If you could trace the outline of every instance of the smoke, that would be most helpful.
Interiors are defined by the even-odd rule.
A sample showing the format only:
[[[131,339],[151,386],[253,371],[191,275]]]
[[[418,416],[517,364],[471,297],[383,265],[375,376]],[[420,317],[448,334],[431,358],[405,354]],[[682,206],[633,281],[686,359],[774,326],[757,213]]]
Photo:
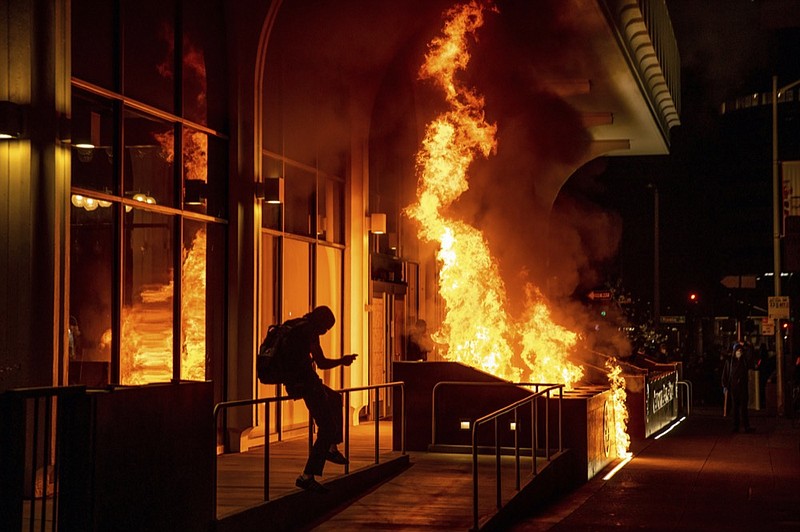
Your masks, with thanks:
[[[368,123],[374,99],[389,65],[401,58],[406,58],[402,69],[417,68],[424,51],[424,35],[431,30],[427,27],[439,23],[441,10],[451,3],[440,0],[413,0],[404,2],[401,10],[394,2],[344,2],[331,0],[316,2],[284,2],[277,17],[269,42],[265,75],[266,93],[265,131],[275,130],[279,124],[281,138],[267,139],[268,149],[282,148],[287,155],[301,161],[328,160],[335,168],[342,165],[352,136],[350,129],[352,123]],[[408,110],[397,107],[397,116],[408,115]],[[412,66],[409,59],[413,56],[417,62]]]
[[[561,323],[581,331],[593,329],[592,315],[578,303],[569,303],[570,298],[604,279],[603,265],[617,252],[621,232],[619,217],[583,199],[560,194],[555,212],[552,207],[565,175],[570,175],[583,159],[592,141],[578,111],[548,89],[548,82],[582,70],[582,62],[591,60],[584,51],[578,54],[571,43],[577,42],[576,16],[587,0],[497,0],[498,13],[487,15],[485,27],[480,30],[465,81],[486,97],[486,119],[498,126],[496,154],[476,161],[470,171],[470,188],[452,207],[452,215],[483,231],[497,261],[510,298],[509,311],[518,316],[523,312],[527,284],[536,285],[558,308],[554,314]],[[265,147],[333,173],[343,168],[353,135],[349,124],[368,124],[374,140],[383,141],[370,146],[370,171],[396,179],[414,180],[410,172],[403,175],[419,145],[421,126],[441,108],[441,100],[415,79],[429,39],[441,29],[442,13],[456,2],[439,0],[406,0],[401,5],[391,2],[284,2],[270,38],[265,76]]]
[[[580,299],[584,294],[609,280],[608,268],[618,253],[622,232],[622,219],[618,213],[607,211],[587,198],[601,191],[595,177],[604,170],[604,163],[591,162],[572,175],[570,186],[561,191],[564,178],[580,167],[591,144],[591,135],[583,125],[580,113],[562,98],[548,91],[548,82],[568,64],[580,71],[580,63],[588,58],[570,48],[576,33],[570,22],[580,1],[550,1],[538,2],[498,2],[499,14],[486,17],[486,26],[481,30],[469,71],[470,81],[486,98],[486,119],[497,124],[497,154],[476,161],[470,171],[470,188],[452,208],[456,215],[483,232],[499,265],[509,299],[509,312],[518,316],[525,311],[527,286],[538,286],[548,299],[556,322],[581,333],[586,347],[618,354],[630,351],[622,329],[625,324],[624,314],[613,308],[599,323],[594,309]]]

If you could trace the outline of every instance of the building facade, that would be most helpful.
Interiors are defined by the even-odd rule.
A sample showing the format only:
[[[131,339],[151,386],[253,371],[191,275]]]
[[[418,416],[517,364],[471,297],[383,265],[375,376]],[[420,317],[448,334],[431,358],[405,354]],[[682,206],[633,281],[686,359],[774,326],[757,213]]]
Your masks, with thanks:
[[[330,305],[337,317],[336,327],[321,339],[328,355],[361,354],[349,371],[329,371],[324,380],[334,388],[390,382],[392,360],[403,358],[408,327],[421,317],[434,327],[442,310],[437,294],[435,249],[420,241],[404,210],[416,195],[415,158],[425,125],[440,104],[417,78],[427,42],[441,30],[442,15],[453,1],[343,2],[128,0],[9,0],[0,7],[0,99],[22,123],[20,134],[0,142],[0,314],[0,391],[30,386],[135,386],[183,380],[212,380],[216,402],[276,395],[281,389],[256,382],[254,353],[269,324],[304,314],[316,305]],[[476,85],[519,70],[499,70],[507,62],[537,75],[535,80],[518,77],[493,81],[515,96],[489,91],[499,101],[512,101],[522,126],[559,124],[550,148],[517,145],[522,151],[545,154],[523,190],[539,213],[532,231],[546,240],[548,213],[561,186],[576,170],[599,156],[668,153],[670,128],[678,123],[679,87],[677,50],[663,1],[603,0],[540,1],[502,4],[489,33],[512,36],[481,57],[490,75],[475,77]],[[238,420],[232,448],[244,448],[268,435],[306,426],[305,407],[288,405],[266,429],[261,411]],[[366,397],[353,396],[353,419],[370,415]],[[552,113],[542,122],[527,108],[539,106]]]

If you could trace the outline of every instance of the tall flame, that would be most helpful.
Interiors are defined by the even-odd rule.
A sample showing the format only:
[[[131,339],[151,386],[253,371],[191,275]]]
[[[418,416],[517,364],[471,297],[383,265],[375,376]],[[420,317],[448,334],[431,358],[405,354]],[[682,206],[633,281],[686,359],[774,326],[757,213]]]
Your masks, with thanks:
[[[205,380],[206,376],[206,255],[207,239],[205,230],[201,230],[196,233],[190,249],[184,249],[184,257],[182,275],[182,322],[183,338],[181,358],[181,378],[185,380]]]
[[[606,361],[606,367],[608,370],[608,379],[611,389],[614,418],[616,448],[618,457],[625,458],[629,456],[630,438],[627,432],[627,424],[629,416],[626,404],[626,385],[621,368],[613,358]]]
[[[173,376],[173,342],[172,321],[173,281],[163,285],[152,285],[141,291],[137,302],[130,306],[123,307],[122,316],[120,367],[120,383],[131,385],[170,381]],[[206,230],[199,230],[195,236],[190,248],[184,250],[181,285],[182,293],[181,325],[183,337],[181,352],[181,380],[205,380],[206,290]],[[110,343],[111,333],[110,329],[103,334],[103,343]]]
[[[470,58],[466,42],[483,25],[485,5],[473,1],[446,11],[443,35],[432,39],[419,77],[431,80],[442,89],[449,109],[429,124],[416,161],[418,181],[417,202],[406,209],[407,215],[419,222],[420,239],[439,242],[437,258],[440,265],[440,294],[445,303],[446,312],[439,330],[433,336],[446,347],[445,358],[467,364],[508,380],[520,381],[523,376],[522,364],[514,358],[514,345],[522,345],[521,357],[530,370],[528,377],[535,382],[564,382],[568,388],[581,378],[583,370],[565,360],[579,336],[553,323],[543,297],[537,288],[529,287],[531,299],[525,322],[516,325],[506,310],[506,291],[496,262],[482,233],[464,222],[449,219],[443,211],[468,189],[467,171],[477,154],[488,158],[496,149],[496,125],[485,122],[483,97],[460,84],[456,76],[467,67]]]

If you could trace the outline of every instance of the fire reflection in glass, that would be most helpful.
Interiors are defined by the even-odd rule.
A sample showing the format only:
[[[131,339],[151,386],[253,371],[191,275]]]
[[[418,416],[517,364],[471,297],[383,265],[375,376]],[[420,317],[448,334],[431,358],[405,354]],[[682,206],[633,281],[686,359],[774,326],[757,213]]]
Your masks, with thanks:
[[[124,246],[124,265],[123,302],[121,316],[120,383],[130,385],[169,381],[173,375],[173,302],[174,292],[173,279],[174,217],[140,209],[133,209],[126,216],[126,226]],[[112,334],[108,331],[109,341]]]

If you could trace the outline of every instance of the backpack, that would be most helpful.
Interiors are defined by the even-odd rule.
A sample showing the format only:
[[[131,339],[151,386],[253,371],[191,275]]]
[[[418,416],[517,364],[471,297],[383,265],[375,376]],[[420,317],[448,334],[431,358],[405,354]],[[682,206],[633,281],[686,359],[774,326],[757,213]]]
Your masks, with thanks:
[[[256,359],[256,371],[258,380],[263,384],[278,384],[290,382],[295,371],[291,371],[295,365],[290,359],[292,350],[290,344],[289,338],[291,330],[297,325],[300,320],[291,320],[282,324],[273,324],[268,327],[267,334],[259,347]]]

